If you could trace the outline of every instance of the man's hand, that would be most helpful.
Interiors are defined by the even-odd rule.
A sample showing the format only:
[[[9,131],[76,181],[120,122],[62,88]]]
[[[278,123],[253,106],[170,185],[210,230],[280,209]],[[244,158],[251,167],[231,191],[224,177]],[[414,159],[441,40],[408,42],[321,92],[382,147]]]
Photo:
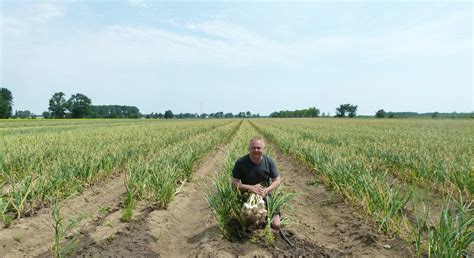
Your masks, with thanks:
[[[279,176],[276,181],[278,181],[278,183],[272,183],[271,187],[265,188],[259,184],[254,185],[250,185],[242,184],[240,180],[235,178],[232,178],[232,186],[236,189],[253,193],[262,196],[264,199],[270,191],[271,193],[272,187],[271,189],[272,185],[274,189],[276,187],[279,185]]]
[[[250,189],[250,191],[254,193],[263,197],[265,197],[266,193],[266,191],[264,187],[263,187],[259,184],[255,185],[252,185]]]

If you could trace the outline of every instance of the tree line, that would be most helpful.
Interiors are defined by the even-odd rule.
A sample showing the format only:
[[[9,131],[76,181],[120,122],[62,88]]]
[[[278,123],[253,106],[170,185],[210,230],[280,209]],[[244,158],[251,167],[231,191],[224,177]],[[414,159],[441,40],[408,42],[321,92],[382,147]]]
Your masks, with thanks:
[[[383,109],[379,109],[375,114],[375,117],[378,118],[435,118],[433,119],[442,118],[474,118],[474,114],[473,112],[469,113],[455,112],[448,113],[434,112],[423,113],[411,112],[387,112]]]
[[[138,118],[142,116],[138,108],[133,106],[109,105],[92,105],[91,99],[82,93],[73,94],[67,101],[65,97],[65,93],[61,92],[58,92],[53,94],[53,95],[49,101],[49,112],[43,112],[43,117],[46,118]]]
[[[55,92],[49,101],[48,111],[43,112],[42,114],[44,118],[140,118],[142,115],[137,107],[132,106],[110,105],[92,105],[91,99],[85,95],[80,93],[74,94],[68,99],[66,101],[66,94],[62,92]],[[28,110],[16,110],[12,117],[13,103],[13,94],[6,88],[0,88],[0,118],[4,119],[9,118],[36,118],[36,115]]]
[[[62,92],[55,92],[49,101],[48,111],[43,112],[43,118],[55,118],[59,119],[64,118],[137,118],[144,117],[148,119],[204,119],[208,118],[212,119],[227,118],[259,118],[260,114],[253,114],[249,111],[245,112],[240,112],[235,115],[232,113],[217,112],[213,113],[184,113],[174,114],[171,110],[167,110],[163,113],[154,113],[142,115],[137,107],[131,106],[109,105],[92,105],[91,99],[85,95],[80,93],[71,95],[69,99],[66,99],[66,94]],[[311,107],[303,110],[271,112],[270,117],[274,118],[297,117],[318,117],[321,111],[315,107]],[[0,118],[7,118],[11,117],[13,101],[12,93],[7,88],[0,88]],[[344,104],[336,109],[336,117],[345,117],[346,113],[351,117],[355,117],[356,113],[357,107],[349,104]],[[23,118],[35,117],[35,115],[26,109],[25,111],[16,111],[14,117]]]
[[[271,118],[294,118],[313,117],[318,117],[320,113],[320,110],[315,108],[316,107],[311,107],[307,109],[306,109],[290,111],[286,110],[287,111],[272,112],[270,115]]]
[[[152,113],[144,115],[140,113],[139,109],[135,106],[115,105],[92,105],[91,99],[85,95],[80,93],[71,95],[66,101],[66,94],[62,92],[55,92],[49,101],[48,111],[43,112],[43,118],[134,118],[161,119],[193,119],[246,118],[257,118],[262,117],[258,114],[253,114],[249,111],[236,113],[238,114],[220,112],[210,113],[184,113],[174,114],[171,110],[167,110],[163,113]],[[434,112],[430,113],[404,112],[386,112],[383,108],[375,112],[374,118],[413,118],[420,117],[443,118],[474,118],[474,113],[456,113],[458,112],[446,113]],[[11,91],[6,88],[0,88],[0,118],[36,118],[35,114],[27,110],[22,111],[17,109],[13,115],[13,95]],[[320,110],[315,107],[311,107],[307,109],[288,111],[275,111],[270,114],[270,118],[286,118],[311,117],[315,118],[320,116]],[[354,118],[357,114],[358,105],[346,104],[341,104],[336,109],[336,113],[334,117],[347,117]],[[321,117],[329,117],[329,112],[327,115],[323,112]]]
[[[196,113],[184,113],[174,114],[171,110],[167,110],[164,114],[162,113],[156,113],[152,112],[151,114],[145,115],[145,119],[210,119],[233,118],[260,118],[260,114],[253,114],[249,111],[245,112],[240,112],[235,115],[232,113],[225,113],[221,111],[213,113],[204,113],[200,114]]]
[[[319,117],[320,113],[320,110],[314,107],[311,107],[307,109],[288,111],[289,110],[284,111],[272,112],[270,115],[271,118],[312,118]],[[357,112],[357,105],[346,104],[342,104],[336,108],[336,113],[335,117],[340,117],[342,118],[347,116],[351,118],[355,117]],[[327,117],[326,116],[323,112],[323,117]]]
[[[90,116],[96,118],[140,118],[141,114],[138,108],[134,106],[116,105],[91,105],[91,112]]]

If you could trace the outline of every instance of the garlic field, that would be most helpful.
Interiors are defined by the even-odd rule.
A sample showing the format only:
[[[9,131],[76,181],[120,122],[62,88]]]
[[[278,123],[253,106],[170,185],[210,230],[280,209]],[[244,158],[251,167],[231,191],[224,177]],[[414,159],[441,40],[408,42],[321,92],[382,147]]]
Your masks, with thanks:
[[[252,122],[263,135],[274,142],[286,153],[304,162],[326,185],[352,203],[365,211],[383,232],[396,235],[414,245],[416,255],[430,254],[439,257],[458,257],[472,254],[474,219],[473,215],[474,177],[473,157],[474,129],[472,121],[392,120],[381,122],[377,120],[302,120],[281,120],[277,123],[272,120],[260,120]]]
[[[457,257],[472,256],[474,233],[473,201],[474,187],[474,120],[406,119],[402,120],[346,119],[326,119],[165,120],[5,120],[0,122],[0,209],[1,213],[0,252],[6,256],[59,256],[66,255],[121,256],[145,256],[306,255],[353,255]],[[282,229],[293,245],[284,242],[276,231],[255,229],[240,240],[230,237],[234,229],[220,214],[231,217],[237,213],[233,201],[238,199],[230,186],[230,175],[234,162],[246,153],[249,139],[258,134],[267,140],[267,153],[275,159],[282,176],[283,190],[296,196],[282,212],[289,222]]]

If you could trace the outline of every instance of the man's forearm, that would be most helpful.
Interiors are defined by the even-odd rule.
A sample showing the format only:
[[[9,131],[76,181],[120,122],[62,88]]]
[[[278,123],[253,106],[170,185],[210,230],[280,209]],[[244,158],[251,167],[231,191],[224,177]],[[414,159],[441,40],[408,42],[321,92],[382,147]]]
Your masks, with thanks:
[[[237,189],[242,191],[246,191],[250,193],[254,193],[262,196],[266,193],[264,193],[264,188],[259,185],[249,185],[241,183],[240,179],[239,181],[233,181],[232,184],[234,189]]]
[[[249,193],[251,189],[251,185],[247,185],[240,182],[235,184],[234,183],[234,188],[242,191],[249,191]]]
[[[269,193],[276,189],[280,184],[281,183],[280,179],[273,181],[271,185],[270,186],[266,188],[266,193]]]
[[[232,185],[234,189],[240,190],[243,191],[243,190],[248,191],[248,186],[243,184],[242,184],[240,180],[238,181],[234,180],[236,181],[232,181]]]

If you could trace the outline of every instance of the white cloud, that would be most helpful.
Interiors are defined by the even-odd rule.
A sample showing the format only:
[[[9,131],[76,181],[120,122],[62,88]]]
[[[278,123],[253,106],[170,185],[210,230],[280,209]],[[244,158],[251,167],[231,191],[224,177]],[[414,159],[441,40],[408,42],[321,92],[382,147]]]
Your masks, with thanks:
[[[171,64],[216,64],[228,66],[256,66],[274,64],[285,66],[299,65],[309,61],[313,63],[328,57],[338,58],[356,53],[363,55],[369,59],[382,60],[393,57],[408,57],[427,55],[439,55],[456,51],[465,51],[466,45],[473,43],[467,38],[450,38],[450,30],[460,21],[450,19],[415,25],[411,28],[388,32],[383,35],[360,38],[348,35],[313,38],[309,37],[289,42],[277,42],[236,24],[213,20],[214,21],[184,25],[190,30],[183,32],[176,32],[157,27],[131,26],[111,26],[98,30],[93,34],[79,34],[69,39],[55,40],[37,46],[25,45],[30,49],[22,49],[21,45],[2,54],[9,56],[3,61],[10,61],[27,53],[24,59],[33,67],[40,67],[54,69],[87,69],[83,67],[127,66]],[[25,26],[21,21],[13,19],[5,19],[9,29]],[[62,12],[44,11],[42,17],[58,17]],[[8,44],[14,46],[13,41]]]
[[[268,62],[284,62],[287,58],[281,55],[289,53],[284,46],[250,33],[242,28],[226,24],[219,27],[206,27],[207,33],[226,35],[226,38],[211,38],[204,36],[198,36],[191,33],[177,33],[154,27],[122,26],[111,26],[103,30],[97,35],[74,41],[83,43],[78,47],[73,41],[71,47],[81,49],[88,52],[88,56],[100,63],[117,64],[131,64],[170,63],[245,65],[249,65]],[[234,29],[232,36],[223,32],[225,25]]]
[[[64,16],[66,11],[66,7],[63,5],[55,3],[42,3],[32,6],[31,10],[32,15],[28,18],[35,22],[42,22],[56,18]]]
[[[332,55],[338,58],[342,55],[358,54],[370,59],[380,59],[396,57],[433,56],[463,52],[472,48],[472,35],[455,35],[456,27],[470,18],[471,14],[467,11],[460,11],[444,18],[403,27],[377,35],[329,34],[324,37],[313,37],[307,34],[293,40],[277,41],[258,32],[240,25],[215,18],[211,20],[180,25],[174,21],[173,27],[181,27],[176,31],[162,27],[122,25],[109,26],[74,35],[66,39],[61,35],[50,35],[47,31],[44,41],[38,46],[17,43],[32,42],[30,36],[34,30],[36,36],[43,29],[40,24],[65,16],[67,9],[65,4],[54,2],[34,4],[28,7],[21,16],[10,16],[2,17],[2,40],[9,46],[18,46],[10,51],[19,53],[28,52],[38,57],[57,56],[59,64],[71,60],[83,60],[79,63],[103,65],[128,65],[174,63],[199,64],[218,64],[234,66],[247,66],[267,64],[288,65],[298,65],[308,61],[314,62]],[[140,6],[146,5],[146,1],[138,0],[130,0],[129,5]],[[23,45],[27,49],[21,49]]]
[[[38,56],[55,56],[69,60],[84,60],[81,62],[102,65],[125,65],[175,63],[200,64],[220,64],[233,66],[271,64],[289,65],[312,61],[332,55],[349,55],[355,53],[364,55],[368,58],[379,59],[404,56],[408,57],[450,54],[472,48],[472,39],[463,35],[455,35],[454,28],[469,19],[469,13],[462,12],[453,14],[445,18],[400,28],[396,31],[387,31],[381,35],[329,35],[325,37],[314,37],[308,36],[291,41],[279,42],[239,25],[215,19],[208,21],[183,25],[184,31],[177,32],[159,27],[141,26],[111,26],[95,30],[93,34],[76,35],[72,38],[59,40],[53,37],[51,41],[34,49]],[[29,30],[33,28],[34,21],[45,21],[65,15],[66,8],[58,4],[43,3],[30,8],[36,13],[28,18],[3,17],[4,40],[11,40],[21,34],[27,38]],[[143,1],[131,1],[138,4]],[[57,60],[60,64],[66,61]],[[16,49],[21,53],[23,49]]]
[[[45,2],[43,3],[35,3],[22,8],[22,10],[14,15],[5,15],[6,12],[2,12],[1,19],[2,34],[3,40],[9,40],[9,37],[28,36],[34,30],[38,30],[39,27],[52,20],[65,16],[67,8],[66,5],[57,3],[49,3]]]
[[[381,35],[370,38],[360,39],[359,41],[361,46],[368,50],[371,54],[385,58],[396,57],[410,57],[443,56],[462,53],[463,54],[472,51],[472,32],[468,35],[462,33],[458,28],[466,25],[464,24],[472,18],[468,11],[458,11],[447,16],[399,28],[398,30],[392,31],[386,31],[384,35]]]
[[[147,7],[147,4],[145,0],[128,0],[129,5],[133,7]]]
[[[25,29],[27,25],[24,20],[20,19],[14,17],[2,16],[0,20],[1,24],[0,25],[2,29],[2,34],[1,32],[2,40],[2,41],[7,39],[9,37],[17,37],[25,33]]]
[[[211,21],[186,25],[187,28],[196,31],[200,31],[212,36],[216,36],[227,40],[241,42],[265,42],[266,40],[256,34],[251,32],[244,28],[235,24],[225,22],[216,20]]]

